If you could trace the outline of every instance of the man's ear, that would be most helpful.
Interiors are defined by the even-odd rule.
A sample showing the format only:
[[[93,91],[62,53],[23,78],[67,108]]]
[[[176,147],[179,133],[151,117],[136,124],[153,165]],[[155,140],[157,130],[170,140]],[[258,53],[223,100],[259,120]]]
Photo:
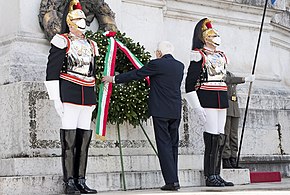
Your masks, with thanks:
[[[162,52],[158,50],[157,51],[157,58],[161,58],[162,56]]]

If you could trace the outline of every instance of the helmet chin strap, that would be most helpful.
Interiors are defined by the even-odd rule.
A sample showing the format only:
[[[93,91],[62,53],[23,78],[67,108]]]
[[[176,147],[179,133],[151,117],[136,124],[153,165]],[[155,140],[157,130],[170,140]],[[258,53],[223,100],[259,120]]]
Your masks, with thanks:
[[[83,38],[84,34],[84,31],[79,30],[79,28],[73,27],[71,25],[70,29],[70,33],[71,33],[75,36],[81,38]]]
[[[77,28],[77,30],[81,32],[83,34],[84,34],[86,30],[85,29]]]

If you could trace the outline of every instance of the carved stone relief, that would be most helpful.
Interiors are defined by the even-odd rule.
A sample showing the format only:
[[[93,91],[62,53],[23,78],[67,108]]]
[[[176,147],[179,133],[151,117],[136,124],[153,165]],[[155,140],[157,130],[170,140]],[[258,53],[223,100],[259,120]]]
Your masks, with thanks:
[[[41,0],[40,8],[38,18],[39,16],[39,22],[41,27],[44,31],[45,35],[48,40],[51,40],[53,36],[61,31],[61,24],[63,12],[67,0]],[[110,9],[109,5],[102,0],[80,0],[84,12],[87,17],[87,25],[89,26],[95,17],[97,19],[99,26],[99,30],[108,31],[106,30],[117,31],[117,28],[115,20],[115,13]]]

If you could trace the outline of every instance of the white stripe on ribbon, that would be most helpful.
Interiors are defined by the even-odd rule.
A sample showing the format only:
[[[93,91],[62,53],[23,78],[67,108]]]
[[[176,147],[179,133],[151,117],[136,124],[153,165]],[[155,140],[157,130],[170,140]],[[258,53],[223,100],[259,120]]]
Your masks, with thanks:
[[[108,96],[110,96],[110,92],[108,91],[109,87],[109,85],[113,85],[110,83],[106,82],[102,84],[102,89],[100,89],[100,93],[102,90],[102,94],[101,101],[99,101],[98,112],[96,124],[98,129],[96,129],[96,131],[97,135],[101,136],[105,136],[106,129],[106,125],[107,121],[105,115],[106,117],[108,113],[105,112],[105,107],[110,105],[106,105],[107,101]],[[103,74],[105,76],[114,76],[109,74],[111,73],[111,72],[115,62],[113,62],[114,55],[114,51],[116,47],[116,42],[113,37],[110,37],[109,42],[110,47],[108,48],[110,49],[108,52],[108,57],[106,60],[105,65],[106,67]]]
[[[117,46],[123,51],[132,63],[136,69],[140,69],[143,65],[131,52],[125,45],[118,40],[116,40],[111,36],[109,36],[109,43],[108,47],[109,51],[107,51],[105,62],[105,67],[103,75],[106,76],[114,76],[115,63]],[[112,91],[112,83],[111,83],[106,82],[101,84],[99,94],[99,99],[98,112],[96,122],[96,131],[97,137],[99,137],[104,138],[106,131],[106,126],[107,120],[108,110],[106,111],[106,107],[108,109],[109,106],[109,101]],[[110,31],[103,34],[106,35],[110,35]],[[149,84],[149,78],[147,77],[146,79]],[[111,33],[115,35],[115,34],[111,32]]]

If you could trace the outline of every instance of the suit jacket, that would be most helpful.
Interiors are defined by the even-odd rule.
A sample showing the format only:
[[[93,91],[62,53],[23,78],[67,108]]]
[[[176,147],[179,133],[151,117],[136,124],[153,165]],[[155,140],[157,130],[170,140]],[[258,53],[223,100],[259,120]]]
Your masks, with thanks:
[[[228,71],[227,72],[226,82],[228,87],[227,93],[228,91],[229,102],[229,106],[227,109],[227,116],[236,117],[240,117],[240,111],[239,107],[237,94],[236,92],[236,88],[237,84],[245,83],[244,77],[235,77],[235,75]],[[236,101],[233,101],[232,97],[236,97]]]
[[[173,119],[177,119],[181,118],[181,92],[180,88],[183,76],[184,64],[174,59],[172,55],[167,54],[162,57],[163,58],[152,60],[147,64],[140,69],[131,71],[124,73],[115,76],[115,82],[120,83],[129,82],[129,81],[142,79],[149,75],[150,80],[149,107],[149,114],[152,116]]]

